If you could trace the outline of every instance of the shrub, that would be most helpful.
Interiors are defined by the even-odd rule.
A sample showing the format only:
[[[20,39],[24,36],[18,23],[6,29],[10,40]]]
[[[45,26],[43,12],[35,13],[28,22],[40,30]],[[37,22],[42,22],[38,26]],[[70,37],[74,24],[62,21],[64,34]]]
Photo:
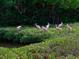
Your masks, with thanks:
[[[30,43],[35,43],[43,41],[45,39],[50,37],[51,36],[47,33],[41,32],[42,33],[39,32],[33,33],[29,32],[31,33],[26,34],[21,37],[20,42],[22,42],[27,43],[25,42]]]
[[[35,29],[28,30],[28,27],[27,30],[23,30],[18,32],[17,31],[8,29],[8,30],[4,28],[5,29],[1,29],[0,32],[0,40],[5,41],[13,42],[18,43],[35,43],[43,41],[45,39],[50,37],[50,34],[46,32],[47,33],[43,32],[37,30],[33,30]],[[27,32],[26,33],[26,31],[27,31]],[[32,32],[33,31],[35,32]]]
[[[3,40],[3,37],[6,31],[2,29],[1,31],[0,29],[0,40]]]

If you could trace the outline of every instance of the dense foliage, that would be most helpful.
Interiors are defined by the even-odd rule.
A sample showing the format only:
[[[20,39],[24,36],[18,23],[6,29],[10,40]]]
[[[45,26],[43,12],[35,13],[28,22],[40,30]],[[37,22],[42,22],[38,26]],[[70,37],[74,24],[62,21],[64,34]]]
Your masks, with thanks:
[[[40,42],[45,40],[46,39],[50,37],[50,34],[48,32],[40,31],[34,28],[30,28],[32,29],[28,28],[22,29],[21,31],[17,31],[16,28],[8,27],[10,28],[0,28],[0,41],[4,42],[15,43],[21,43],[25,44],[26,43],[27,44]]]
[[[26,25],[33,25],[36,21],[38,24],[42,24],[43,25],[48,23],[46,22],[49,22],[53,24],[54,24],[55,20],[60,19],[64,22],[66,23],[67,22],[73,22],[78,21],[79,16],[78,18],[79,13],[78,9],[79,11],[79,1],[77,0],[0,0],[0,24],[3,25],[17,25],[21,24]]]

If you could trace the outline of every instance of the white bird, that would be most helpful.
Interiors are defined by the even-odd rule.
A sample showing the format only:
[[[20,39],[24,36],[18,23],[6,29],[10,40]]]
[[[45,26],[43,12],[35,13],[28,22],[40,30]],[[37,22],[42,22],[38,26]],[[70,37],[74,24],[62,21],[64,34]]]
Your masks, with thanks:
[[[62,21],[58,26],[59,28],[63,26],[63,25]]]
[[[46,26],[42,26],[42,29],[46,31],[47,31],[50,25],[49,22]]]
[[[46,26],[47,30],[48,29],[50,25],[49,22]]]
[[[47,31],[50,25],[49,23],[45,26],[40,26],[36,24],[38,23],[35,23],[36,28],[41,29],[39,30]]]
[[[63,25],[62,21],[58,26],[56,24],[56,27],[57,31],[61,31],[63,29],[61,28]]]
[[[72,27],[68,24],[67,23],[67,27],[69,31],[72,31]]]
[[[21,30],[21,27],[23,26],[17,26],[16,29],[17,31]]]
[[[42,28],[44,31],[48,31],[47,30],[45,26],[42,26]]]
[[[42,29],[39,25],[38,26],[36,22],[35,24],[36,28],[41,29]]]

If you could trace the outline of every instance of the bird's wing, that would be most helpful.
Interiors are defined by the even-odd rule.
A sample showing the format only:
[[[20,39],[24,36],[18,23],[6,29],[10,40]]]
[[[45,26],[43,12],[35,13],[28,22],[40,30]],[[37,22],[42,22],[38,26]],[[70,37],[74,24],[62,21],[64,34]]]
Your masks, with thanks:
[[[50,25],[49,22],[46,26],[47,30],[48,29]]]
[[[46,27],[42,26],[42,29],[46,29]]]
[[[60,27],[64,24],[62,23],[57,26]]]
[[[18,26],[15,28],[21,28],[23,26]]]
[[[42,25],[42,29],[46,31],[49,29],[47,28],[43,26]]]
[[[41,28],[39,25],[35,24],[35,25],[38,29],[42,29]]]

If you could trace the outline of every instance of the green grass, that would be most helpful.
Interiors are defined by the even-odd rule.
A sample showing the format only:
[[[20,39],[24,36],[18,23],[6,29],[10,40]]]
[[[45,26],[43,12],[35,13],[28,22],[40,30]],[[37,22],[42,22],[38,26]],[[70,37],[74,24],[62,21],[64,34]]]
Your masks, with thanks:
[[[60,33],[55,30],[55,28],[51,27],[48,32],[45,33],[51,35],[47,38],[43,38],[44,40],[42,42],[28,45],[27,44],[22,46],[12,45],[9,46],[8,44],[0,43],[0,59],[18,59],[16,58],[21,59],[57,59],[58,58],[63,59],[67,58],[68,59],[79,59],[79,24],[78,23],[74,23],[73,25],[72,23],[73,29],[73,30],[74,31],[70,32],[67,30],[65,25],[64,24],[65,28],[64,26],[63,29]],[[33,33],[39,34],[37,33],[41,32],[35,28],[26,27],[28,28],[26,28],[25,26],[21,32],[26,34],[29,33],[35,35]],[[15,30],[15,27],[7,27],[6,31],[7,30]],[[4,27],[0,29],[6,29]],[[41,34],[44,33],[43,31]]]

